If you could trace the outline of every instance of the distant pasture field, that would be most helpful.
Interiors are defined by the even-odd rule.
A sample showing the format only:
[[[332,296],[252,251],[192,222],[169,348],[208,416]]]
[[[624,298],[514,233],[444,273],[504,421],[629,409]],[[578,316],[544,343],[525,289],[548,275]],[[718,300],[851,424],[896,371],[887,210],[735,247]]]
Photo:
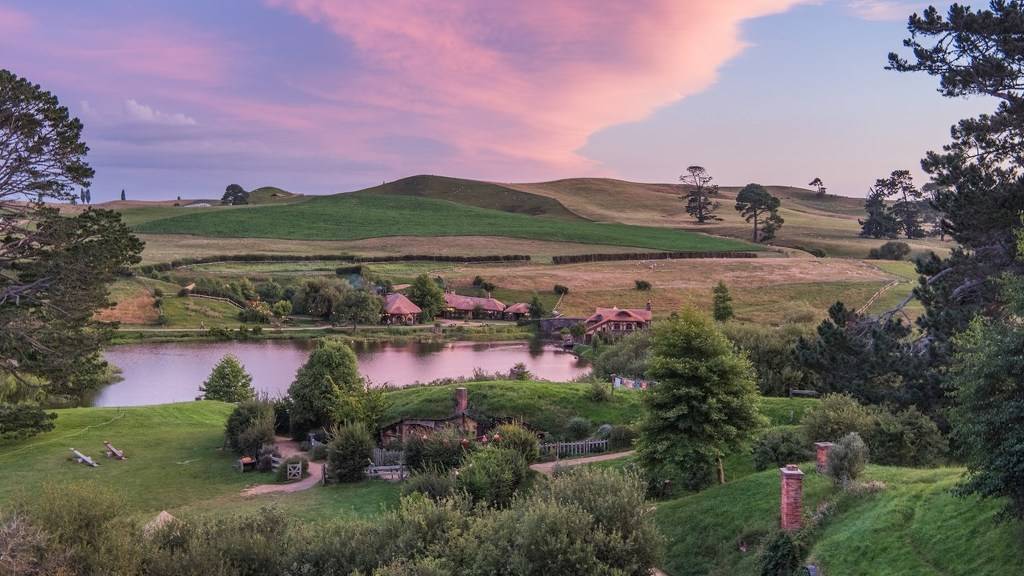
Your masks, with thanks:
[[[618,224],[606,224],[509,213],[430,198],[363,194],[347,194],[314,198],[290,204],[209,210],[200,208],[171,217],[145,221],[136,226],[137,232],[149,234],[187,234],[204,236],[296,239],[303,240],[349,240],[397,235],[438,237],[476,235],[503,236],[541,240],[638,247],[656,250],[703,251],[727,251],[758,250],[762,248],[745,242],[685,231]],[[444,239],[432,242],[443,245]]]

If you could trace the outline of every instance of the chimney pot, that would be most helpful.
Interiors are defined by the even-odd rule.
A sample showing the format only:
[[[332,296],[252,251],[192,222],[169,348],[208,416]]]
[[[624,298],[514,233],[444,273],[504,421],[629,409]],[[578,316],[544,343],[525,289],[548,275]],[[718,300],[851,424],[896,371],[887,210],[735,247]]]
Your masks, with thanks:
[[[800,530],[802,526],[802,485],[803,473],[796,464],[790,464],[780,469],[781,482],[780,515],[780,527],[783,531],[792,532]]]
[[[825,473],[827,469],[827,464],[828,456],[834,444],[830,442],[817,442],[814,444],[816,451],[816,471],[819,473]]]

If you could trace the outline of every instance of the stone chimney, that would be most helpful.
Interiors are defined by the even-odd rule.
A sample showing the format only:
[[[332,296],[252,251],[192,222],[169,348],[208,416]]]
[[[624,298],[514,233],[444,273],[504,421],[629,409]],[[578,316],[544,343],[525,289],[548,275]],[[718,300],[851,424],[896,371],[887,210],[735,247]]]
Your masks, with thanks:
[[[780,469],[781,483],[780,528],[787,532],[794,532],[802,529],[802,485],[803,473],[797,465],[790,464]]]
[[[816,471],[819,473],[825,473],[827,469],[827,464],[828,456],[834,444],[830,442],[817,442],[814,444],[816,451]]]
[[[464,387],[457,387],[454,392],[455,405],[454,412],[457,415],[462,415],[468,410],[468,390]]]

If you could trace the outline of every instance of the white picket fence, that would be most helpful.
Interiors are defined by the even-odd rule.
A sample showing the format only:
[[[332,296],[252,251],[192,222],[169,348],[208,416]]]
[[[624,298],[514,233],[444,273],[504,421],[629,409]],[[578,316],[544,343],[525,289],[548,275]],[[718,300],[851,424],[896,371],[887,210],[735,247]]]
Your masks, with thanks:
[[[589,439],[581,441],[545,443],[540,445],[541,455],[569,456],[574,456],[585,455],[597,452],[606,452],[608,449],[608,440],[600,440]]]

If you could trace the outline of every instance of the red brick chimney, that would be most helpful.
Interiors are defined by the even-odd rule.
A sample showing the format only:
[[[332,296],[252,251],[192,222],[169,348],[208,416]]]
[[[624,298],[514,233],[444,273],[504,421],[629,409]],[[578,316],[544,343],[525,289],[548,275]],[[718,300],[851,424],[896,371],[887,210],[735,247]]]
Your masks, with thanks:
[[[814,444],[816,451],[816,471],[819,473],[825,473],[827,469],[827,462],[828,456],[834,444],[830,442],[817,442]]]
[[[457,415],[462,415],[468,410],[468,390],[464,387],[457,387],[454,392],[455,406],[454,413]]]
[[[797,465],[790,464],[780,469],[781,483],[780,527],[783,531],[792,532],[800,530],[802,526],[802,485],[803,473]]]

